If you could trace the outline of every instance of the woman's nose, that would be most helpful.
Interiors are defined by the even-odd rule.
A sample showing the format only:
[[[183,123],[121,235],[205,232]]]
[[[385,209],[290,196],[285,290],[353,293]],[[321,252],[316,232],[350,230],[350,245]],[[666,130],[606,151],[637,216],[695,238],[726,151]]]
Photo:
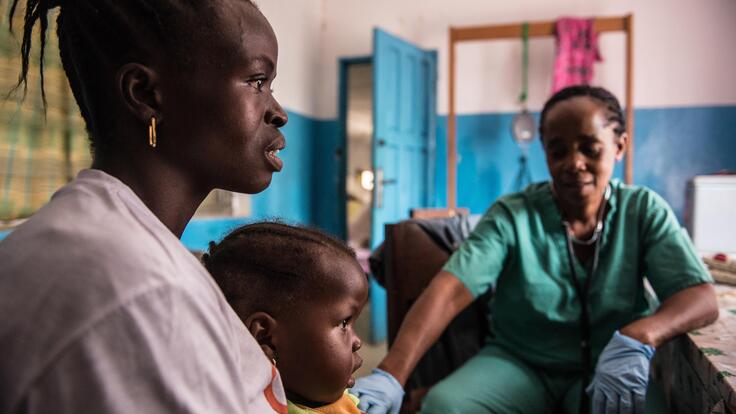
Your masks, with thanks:
[[[566,162],[566,169],[570,171],[580,171],[585,170],[586,167],[585,158],[582,154],[577,151],[571,151],[569,156]]]
[[[279,128],[283,127],[288,121],[288,116],[287,114],[275,98],[272,97],[272,105],[270,109],[266,112],[266,121],[269,125],[273,125],[274,127]]]

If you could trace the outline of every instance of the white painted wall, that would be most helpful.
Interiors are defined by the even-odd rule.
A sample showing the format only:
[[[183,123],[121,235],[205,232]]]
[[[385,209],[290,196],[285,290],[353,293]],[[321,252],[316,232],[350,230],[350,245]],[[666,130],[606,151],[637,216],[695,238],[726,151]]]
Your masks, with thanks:
[[[555,19],[561,16],[612,16],[635,13],[635,103],[637,107],[662,107],[736,104],[736,0],[519,0],[511,1],[467,0],[321,0],[319,47],[309,41],[305,51],[304,32],[311,37],[315,24],[302,22],[306,18],[313,18],[315,10],[306,10],[317,0],[262,0],[263,9],[298,17],[272,16],[281,44],[291,44],[282,50],[280,90],[291,86],[306,94],[310,89],[299,83],[318,73],[313,94],[318,98],[316,103],[297,93],[293,98],[301,105],[315,104],[312,111],[304,109],[309,113],[322,118],[336,118],[337,92],[337,62],[339,57],[371,54],[372,27],[378,26],[427,48],[439,49],[438,112],[447,113],[447,30],[450,25],[459,26]],[[457,97],[458,111],[464,113],[515,111],[520,85],[520,41],[496,41],[461,45],[458,51]],[[533,110],[541,107],[550,90],[555,41],[550,38],[531,41],[530,105]],[[623,34],[606,34],[601,37],[601,47],[605,62],[598,64],[595,82],[623,97],[624,83],[623,78],[624,38]],[[291,102],[292,94],[290,90],[284,105],[297,109]],[[312,53],[319,48],[319,61]],[[289,2],[289,8],[280,7]]]
[[[278,75],[274,84],[275,96],[284,108],[312,117],[316,116],[320,101],[318,93],[322,63],[320,41],[323,19],[326,15],[321,8],[325,5],[322,0],[256,0],[260,9],[270,22],[276,34],[279,44]]]

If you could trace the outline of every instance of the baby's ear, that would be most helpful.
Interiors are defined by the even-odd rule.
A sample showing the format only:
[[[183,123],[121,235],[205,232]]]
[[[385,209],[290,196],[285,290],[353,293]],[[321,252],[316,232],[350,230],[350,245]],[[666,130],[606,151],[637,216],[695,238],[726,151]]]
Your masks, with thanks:
[[[258,312],[252,314],[244,320],[246,327],[261,347],[263,351],[269,359],[274,360],[276,359],[276,349],[274,343],[274,334],[276,333],[276,329],[277,322],[272,316],[265,312]]]

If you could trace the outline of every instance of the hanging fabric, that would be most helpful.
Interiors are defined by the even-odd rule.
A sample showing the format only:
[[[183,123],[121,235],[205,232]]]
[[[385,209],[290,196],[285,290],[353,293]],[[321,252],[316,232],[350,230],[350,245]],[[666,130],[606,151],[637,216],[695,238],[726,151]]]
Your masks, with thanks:
[[[594,63],[602,60],[599,51],[597,40],[597,35],[594,31],[594,19],[562,18],[556,21],[556,58],[555,62],[552,94],[568,86],[587,84],[591,82],[594,72]]]

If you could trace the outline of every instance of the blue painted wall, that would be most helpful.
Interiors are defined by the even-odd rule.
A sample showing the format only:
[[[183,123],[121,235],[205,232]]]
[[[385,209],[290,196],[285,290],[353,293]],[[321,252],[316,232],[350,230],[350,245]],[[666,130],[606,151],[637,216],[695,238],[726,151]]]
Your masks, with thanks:
[[[682,222],[685,199],[685,188],[687,181],[696,175],[710,174],[726,170],[736,173],[736,106],[715,107],[648,109],[636,110],[634,179],[635,183],[650,187],[664,197],[671,205]]]
[[[289,110],[289,121],[282,131],[287,141],[287,148],[279,154],[284,162],[284,167],[280,173],[274,175],[271,185],[263,192],[252,197],[251,201],[252,215],[248,217],[205,219],[196,219],[189,223],[182,237],[183,243],[190,249],[205,250],[210,240],[219,240],[232,229],[248,222],[267,219],[277,219],[292,223],[317,226],[335,235],[343,236],[344,211],[339,200],[344,200],[344,189],[340,187],[339,179],[345,157],[343,145],[339,138],[337,120],[317,120]]]
[[[335,120],[319,120],[316,126],[316,135],[313,140],[314,163],[312,171],[314,180],[311,184],[312,193],[312,223],[324,230],[339,237],[345,238],[346,213],[345,208],[345,188],[341,178],[345,173],[345,166],[347,154],[339,133],[339,123]]]
[[[686,182],[693,176],[727,170],[736,171],[736,106],[700,107],[645,109],[635,109],[635,124],[634,183],[650,187],[664,197],[671,205],[681,220],[684,207]],[[513,113],[463,115],[458,117],[458,205],[470,208],[473,213],[483,213],[498,196],[511,192],[518,165],[519,149],[510,136],[509,127]],[[436,157],[437,155],[435,206],[441,206],[446,204],[446,116],[438,118]],[[549,179],[541,144],[537,138],[530,151],[530,168],[534,181]],[[614,174],[622,178],[622,163]]]
[[[312,168],[315,152],[313,148],[319,122],[300,114],[293,112],[288,112],[289,119],[287,124],[282,130],[287,142],[286,147],[279,155],[284,160],[284,166],[281,172],[274,174],[271,184],[265,191],[252,197],[252,213],[254,218],[277,218],[289,221],[303,223],[312,223],[312,191],[311,186],[313,174]]]
[[[282,171],[274,175],[271,185],[262,193],[252,196],[251,201],[252,216],[246,217],[206,219],[197,219],[190,222],[182,236],[183,243],[190,249],[205,250],[209,241],[220,239],[232,229],[247,222],[268,219],[277,219],[292,223],[323,226],[329,228],[330,223],[327,217],[316,214],[319,209],[316,205],[317,195],[315,183],[323,180],[324,174],[332,174],[330,170],[316,168],[322,161],[322,154],[329,146],[321,141],[335,141],[337,134],[328,128],[324,128],[323,124],[336,124],[336,122],[323,122],[292,111],[288,111],[289,121],[282,130],[287,142],[286,149],[279,154],[285,163]],[[333,194],[327,194],[335,205],[338,197]]]
[[[281,153],[285,163],[283,171],[275,175],[271,187],[252,198],[252,217],[194,220],[187,228],[182,238],[187,247],[204,250],[210,240],[217,240],[234,227],[249,221],[271,218],[279,218],[286,221],[314,225],[339,236],[343,235],[344,213],[343,209],[344,189],[340,187],[339,177],[344,168],[345,152],[339,134],[339,126],[337,120],[319,120],[289,111],[289,123],[282,129],[287,139],[287,149]],[[670,203],[678,216],[682,218],[686,183],[692,176],[726,170],[736,171],[736,106],[636,109],[635,136],[635,182],[653,188]],[[481,214],[498,196],[512,191],[520,151],[509,135],[510,113],[461,115],[458,119],[458,204]],[[440,116],[437,123],[435,186],[433,206],[445,206],[446,170],[446,117]],[[530,150],[530,170],[535,181],[549,179],[540,142],[536,141]],[[620,165],[616,175],[621,176]]]
[[[343,199],[336,181],[343,157],[342,143],[338,142],[339,137],[336,120],[317,120],[292,111],[288,111],[289,121],[282,131],[287,140],[287,148],[279,155],[284,161],[284,170],[274,176],[271,184],[267,190],[252,197],[251,202],[252,215],[248,217],[197,219],[190,222],[182,236],[183,242],[189,249],[206,251],[209,241],[220,239],[232,229],[248,222],[266,219],[279,219],[287,222],[318,226],[340,236],[343,213],[337,200]],[[0,232],[0,240],[4,238],[9,232]]]
[[[290,121],[283,130],[287,140],[287,149],[283,152],[284,170],[275,176],[272,185],[263,193],[253,197],[253,217],[231,220],[193,221],[182,238],[189,247],[205,246],[208,240],[216,239],[241,222],[267,218],[279,218],[292,222],[314,225],[338,236],[343,236],[345,216],[343,208],[344,192],[339,179],[344,168],[345,150],[340,138],[338,121],[334,120],[318,120],[289,111]],[[686,182],[695,175],[711,173],[726,169],[736,171],[736,106],[698,107],[642,109],[635,110],[635,182],[654,189],[670,203],[678,216],[682,219]],[[481,214],[501,195],[512,192],[520,151],[509,135],[509,127],[513,113],[464,114],[458,117],[458,204]],[[440,116],[437,122],[437,131],[434,206],[443,206],[446,202],[446,116]],[[536,140],[530,148],[529,165],[533,179],[538,182],[549,178],[540,141]],[[623,165],[619,164],[614,174],[621,179]]]
[[[250,218],[240,217],[235,217],[231,218],[194,219],[186,227],[181,239],[183,244],[191,250],[207,251],[209,242],[212,241],[218,241],[230,231],[251,220]]]

